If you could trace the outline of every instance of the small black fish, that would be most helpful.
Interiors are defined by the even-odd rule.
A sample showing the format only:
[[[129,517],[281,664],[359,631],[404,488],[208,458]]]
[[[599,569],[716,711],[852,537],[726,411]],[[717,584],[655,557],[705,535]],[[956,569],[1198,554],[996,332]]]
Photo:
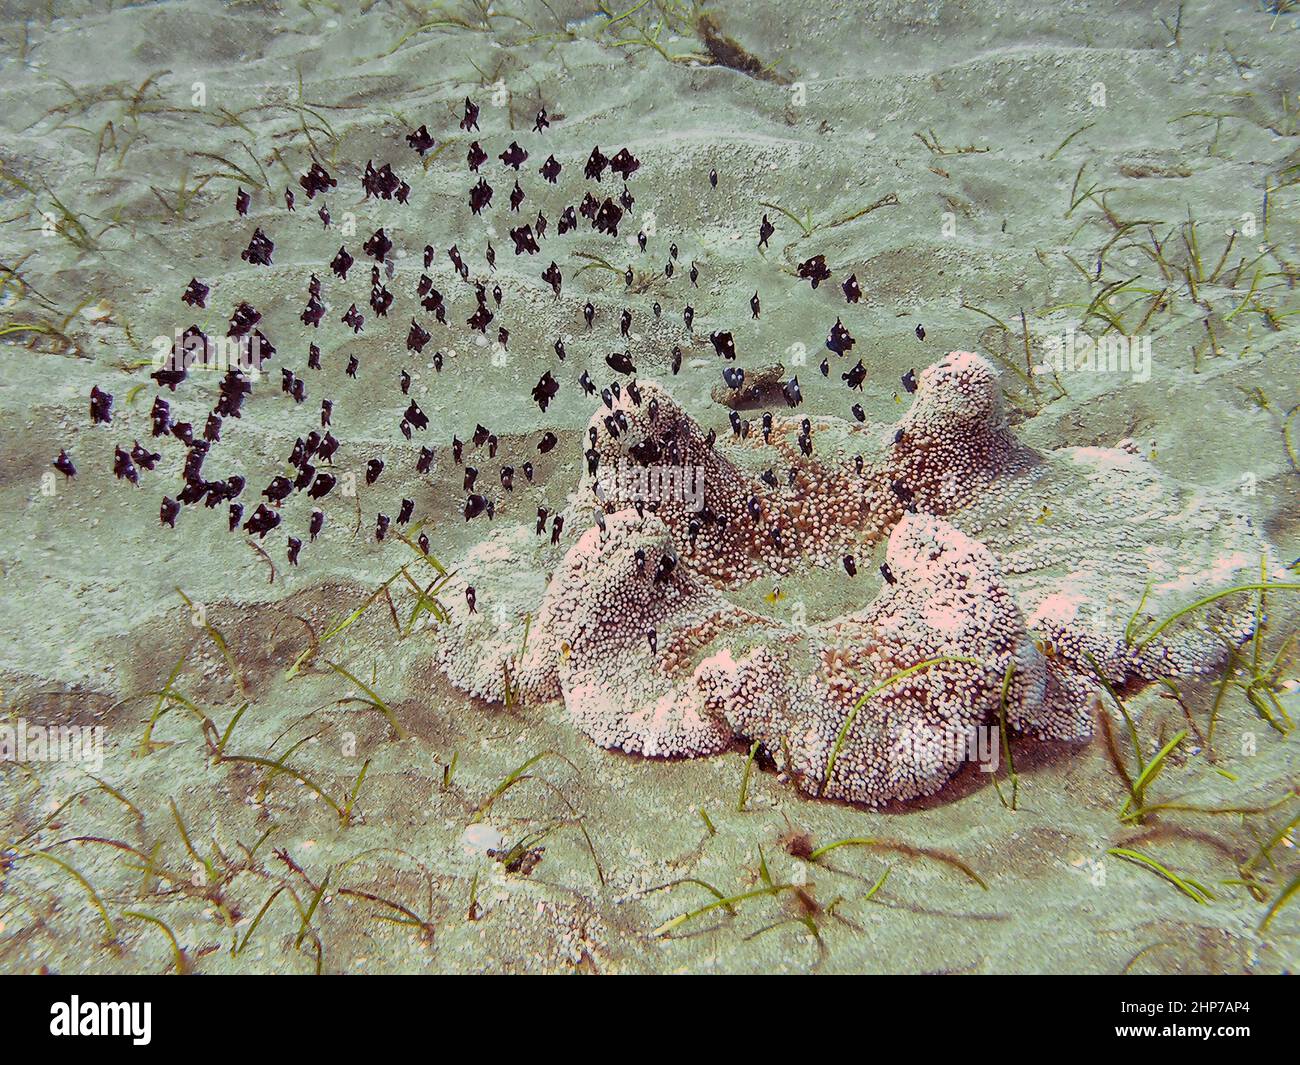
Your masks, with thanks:
[[[161,503],[160,510],[160,523],[165,524],[174,529],[175,527],[175,521],[179,514],[181,509],[180,504],[175,500],[169,497],[164,496]]]
[[[146,470],[152,471],[161,457],[160,453],[150,452],[140,444],[138,440],[133,443],[131,454],[132,461]],[[197,478],[202,462],[202,452],[194,452],[186,462],[186,479]],[[193,461],[194,455],[198,455],[197,461]]]
[[[414,501],[408,498],[403,498],[401,502],[397,522],[400,525],[408,523],[413,515]]]
[[[583,313],[588,329],[592,328],[595,312],[595,308],[589,300],[584,306]]]
[[[670,551],[661,556],[661,558],[657,566],[654,579],[656,583],[661,583],[668,580],[677,565],[677,556]]]
[[[298,556],[302,546],[302,541],[296,537],[289,537],[287,541],[287,558],[291,565],[297,566],[298,562]]]
[[[72,461],[67,454],[65,450],[61,450],[57,458],[51,464],[68,478],[75,476],[77,472],[76,468]]]
[[[342,245],[330,264],[331,271],[342,280],[346,280],[348,271],[354,262],[353,258],[347,251]]]
[[[187,288],[181,297],[182,301],[193,307],[206,308],[206,298],[209,292],[209,287],[196,279],[192,278]]]
[[[728,360],[736,360],[735,342],[731,332],[726,331],[714,332],[709,336],[717,354]]]
[[[467,132],[472,129],[477,131],[479,129],[478,122],[479,107],[476,105],[467,97],[465,100],[464,116],[460,123],[460,128]]]
[[[679,372],[682,364],[682,353],[679,346],[674,346],[672,354],[671,371],[675,375]]]
[[[241,258],[253,265],[259,265],[268,266],[272,265],[273,242],[265,235],[261,229],[256,228],[247,248],[241,254]]]
[[[683,319],[687,329],[690,330],[693,328],[693,324],[695,313],[693,306],[687,305],[683,311]]]
[[[262,318],[262,314],[246,302],[241,302],[231,317],[227,336],[240,337],[246,336]]]
[[[119,479],[124,479],[138,486],[139,482],[138,473],[130,455],[119,446],[115,449],[114,466],[114,475]]]
[[[802,395],[797,376],[782,386],[782,391],[788,405],[792,408],[797,407],[802,401]]]
[[[99,390],[98,386],[92,386],[90,394],[90,415],[92,424],[111,423],[111,415],[113,400],[112,394]]]
[[[750,305],[753,319],[759,319],[761,312],[761,304],[759,294],[756,290],[750,301]]]
[[[270,531],[280,524],[281,518],[277,512],[267,507],[263,504],[259,504],[253,515],[244,524],[244,529],[257,535],[262,539]]]
[[[313,162],[308,171],[299,177],[298,181],[308,196],[309,200],[314,199],[315,195],[337,186],[337,182],[319,163]]]
[[[313,542],[322,530],[325,520],[325,516],[324,512],[318,509],[313,509],[309,522],[309,532],[310,538]]]
[[[276,476],[261,494],[273,503],[281,503],[293,491],[293,483],[285,476]]]
[[[812,288],[816,289],[821,282],[827,280],[832,276],[826,265],[824,255],[817,255],[800,264],[797,270],[798,277],[809,280]]]
[[[523,162],[527,160],[529,153],[515,142],[513,140],[508,149],[499,154],[499,158],[503,164],[516,170],[519,170]]]
[[[842,379],[846,382],[849,388],[861,391],[866,375],[866,369],[860,359],[857,364],[850,370],[842,375]]]
[[[716,188],[718,184],[718,174],[716,169],[711,169],[709,176],[709,180],[711,187]]]
[[[487,325],[493,320],[494,316],[485,305],[480,304],[476,312],[467,321],[467,325],[485,334]]]
[[[559,385],[548,369],[542,376],[532,390],[532,397],[542,411],[546,411],[550,401],[555,397],[559,389]]]
[[[487,154],[478,142],[474,140],[471,144],[467,152],[467,163],[471,172],[478,172],[480,167],[488,158]]]
[[[538,444],[538,451],[542,454],[546,454],[555,447],[558,442],[558,438],[554,432],[546,431]]]
[[[528,223],[521,227],[509,231],[509,235],[514,243],[516,256],[526,252],[531,255],[539,252],[540,248],[533,234],[532,228]]]
[[[599,181],[603,180],[603,173],[609,162],[597,146],[593,148],[585,167],[584,174],[587,179]]]
[[[743,386],[745,375],[743,368],[735,367],[724,367],[722,371],[722,377],[727,386],[733,389],[738,389]]]
[[[578,380],[580,385],[588,396],[595,394],[596,388],[594,384],[590,379],[588,372],[584,370]]]
[[[851,409],[851,411],[856,421],[860,423],[865,422],[865,413],[861,405],[856,402]]]
[[[152,427],[152,435],[155,437],[168,435],[171,428],[170,409],[168,403],[160,397],[156,397],[151,411]]]
[[[891,481],[891,489],[896,498],[905,505],[913,502],[914,494],[902,481],[896,479]]]
[[[855,275],[851,275],[841,286],[843,292],[848,303],[855,304],[859,302],[861,295],[861,290]]]
[[[242,216],[247,214],[247,211],[250,204],[250,198],[247,192],[238,186],[235,205],[237,213]]]
[[[759,238],[758,247],[764,247],[768,246],[769,237],[775,233],[775,228],[770,221],[767,215],[764,213],[759,230]]]
[[[926,332],[922,325],[918,323],[915,329],[915,334],[920,341],[925,341]]]
[[[377,516],[375,533],[376,535],[376,540],[382,542],[386,537],[390,521],[389,517],[382,513],[378,513]]]
[[[640,166],[640,162],[624,146],[609,162],[610,169],[621,176],[625,182]]]
[[[386,235],[385,230],[381,227],[372,234],[364,243],[362,249],[366,254],[371,256],[376,262],[381,262],[387,259],[393,248],[393,241]]]
[[[555,185],[562,168],[552,153],[538,171],[546,181]]]
[[[838,355],[843,356],[855,345],[855,339],[843,325],[839,317],[829,333],[825,343],[827,348]]]
[[[631,374],[636,372],[636,368],[632,361],[630,354],[625,351],[612,353],[606,356],[605,361],[610,368],[619,373],[626,374]]]
[[[426,126],[422,124],[418,129],[407,135],[406,139],[411,148],[421,156],[435,145],[435,141],[428,131]]]
[[[238,527],[243,515],[243,508],[242,504],[232,503],[229,508],[228,517],[228,525],[229,531],[233,531]]]
[[[490,205],[493,194],[493,188],[481,177],[477,184],[470,189],[469,196],[469,205],[472,213],[476,215],[480,214],[482,210]]]
[[[313,499],[320,499],[329,493],[336,483],[336,478],[332,475],[328,473],[318,473],[311,487],[308,490],[308,496]]]
[[[598,232],[602,232],[614,237],[618,237],[618,226],[623,214],[623,210],[611,200],[606,198],[593,221],[593,226]]]
[[[909,394],[916,392],[918,387],[914,368],[908,370],[901,379],[904,388]]]
[[[476,613],[476,592],[474,586],[467,586],[465,592],[465,596],[468,607],[470,613]]]
[[[896,579],[891,569],[886,561],[879,566],[880,573],[887,583],[891,585],[896,583]]]

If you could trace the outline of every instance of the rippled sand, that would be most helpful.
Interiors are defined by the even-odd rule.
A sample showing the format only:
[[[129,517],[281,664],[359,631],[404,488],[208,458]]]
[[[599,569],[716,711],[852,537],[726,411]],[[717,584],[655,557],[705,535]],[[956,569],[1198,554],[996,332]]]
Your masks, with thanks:
[[[1180,689],[1195,724],[1147,798],[1231,814],[1165,810],[1137,826],[1118,819],[1126,792],[1102,738],[1083,748],[1017,745],[1018,809],[1009,809],[975,767],[933,800],[882,814],[806,799],[740,753],[689,762],[640,761],[595,749],[567,723],[561,703],[493,707],[461,697],[432,668],[427,616],[406,632],[416,598],[404,578],[295,672],[300,654],[404,566],[422,587],[434,576],[398,541],[374,542],[373,513],[411,495],[435,556],[451,564],[482,539],[486,525],[462,520],[461,476],[446,447],[482,422],[500,435],[502,455],[533,456],[538,480],[500,499],[494,527],[561,509],[578,479],[591,403],[574,383],[583,368],[602,381],[621,308],[632,307],[638,367],[704,423],[726,429],[709,329],[734,328],[743,366],[799,372],[808,413],[892,423],[906,403],[899,376],[956,348],[1000,358],[1018,432],[1038,448],[1132,441],[1176,480],[1243,495],[1285,561],[1300,553],[1295,461],[1297,176],[1296,18],[1244,0],[1155,5],[1091,3],[730,3],[709,7],[721,37],[680,24],[648,42],[665,9],[653,3],[616,22],[579,3],[454,5],[422,24],[405,6],[194,2],[116,7],[9,4],[0,9],[0,543],[3,707],[12,721],[104,726],[104,764],[0,763],[0,970],[162,971],[174,963],[165,935],[126,910],[165,920],[196,971],[1132,971],[1274,972],[1296,966],[1300,908],[1260,921],[1297,870],[1289,838],[1260,860],[1257,848],[1293,817],[1294,744],[1229,689],[1207,748],[1214,682]],[[157,502],[181,468],[175,445],[138,489],[112,479],[112,445],[149,442],[152,341],[196,322],[217,333],[239,300],[254,302],[280,355],[210,462],[248,477],[251,502],[330,395],[341,467],[358,473],[359,498],[331,498],[325,533],[289,567],[280,528],[259,553],[215,511],[188,508],[173,531],[157,525]],[[511,255],[499,154],[514,137],[527,146],[525,218],[579,199],[581,165],[593,145],[637,154],[636,213],[613,243],[584,229],[530,258]],[[485,223],[469,215],[460,112],[467,93],[480,104],[510,351],[502,366],[474,342],[442,252],[454,242],[481,267]],[[363,310],[369,267],[357,248],[380,225],[397,241],[393,317],[345,339],[332,291],[323,376],[306,373],[305,287],[344,241],[358,258],[350,287]],[[1135,278],[1108,307],[1152,343],[1150,373],[1017,374],[1082,318],[1105,283]],[[403,357],[410,299],[426,241],[457,308],[442,370]],[[816,371],[837,314],[851,327],[869,375],[861,397]],[[432,479],[413,474],[417,446],[398,434],[400,367],[407,366],[437,454]],[[1179,703],[1153,687],[1131,701],[1148,756],[1188,724]],[[390,163],[413,186],[409,206],[362,200],[358,178],[367,160]],[[314,154],[338,177],[326,233],[296,181]],[[195,375],[171,397],[176,413],[202,424],[217,378]],[[786,889],[653,932],[714,898],[761,888],[761,868]],[[1111,850],[1135,850],[1209,890],[1205,903]],[[844,587],[814,574],[804,587],[813,618],[842,608]],[[815,293],[792,275],[796,263],[823,253],[837,277]],[[272,271],[239,259],[255,225],[276,240]],[[116,396],[113,426],[90,427],[86,399],[93,384]],[[1270,661],[1294,623],[1277,595],[1261,654]],[[403,137],[422,122],[445,148],[423,168]],[[277,390],[280,364],[300,368],[311,395],[300,408]],[[1204,274],[1193,299],[1182,272],[1188,218]],[[806,863],[801,834],[815,845],[868,836],[890,847],[844,847]],[[536,278],[560,246],[566,283],[558,303]],[[603,267],[578,272],[584,250],[640,273],[632,289]],[[548,367],[562,387],[544,415],[528,394]],[[178,302],[191,276],[213,286],[205,313]],[[69,863],[94,887],[115,937],[81,885],[35,849]],[[548,151],[567,167],[556,191],[535,176]],[[1167,239],[1170,276],[1135,246]],[[1278,697],[1294,718],[1299,705],[1283,657]],[[763,212],[778,226],[766,255],[754,251]],[[644,256],[630,240],[652,211],[656,231]],[[847,308],[837,284],[852,272],[865,296]],[[590,299],[605,330],[586,338],[580,312]],[[63,447],[80,472],[45,480]],[[359,476],[373,455],[388,463],[379,486]],[[698,313],[693,347],[679,324],[684,302]],[[681,248],[675,279],[661,276],[670,240]],[[247,219],[233,213],[237,185],[254,193]],[[309,510],[301,499],[285,506],[300,536]],[[539,459],[533,445],[547,429],[561,444]],[[540,602],[546,573],[518,573]],[[304,910],[320,894],[305,936],[290,891]],[[668,369],[672,344],[685,346],[682,373]],[[347,353],[362,361],[357,381],[342,375]],[[554,124],[530,132],[541,105]],[[794,609],[793,593],[761,609]]]

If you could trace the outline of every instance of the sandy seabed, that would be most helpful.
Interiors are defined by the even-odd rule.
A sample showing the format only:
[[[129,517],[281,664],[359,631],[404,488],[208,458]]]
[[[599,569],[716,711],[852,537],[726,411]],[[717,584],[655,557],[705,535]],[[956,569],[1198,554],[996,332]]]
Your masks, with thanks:
[[[462,471],[446,453],[483,423],[537,475],[497,498],[493,529],[564,511],[581,476],[592,400],[575,384],[582,369],[602,385],[615,321],[628,306],[640,376],[657,381],[699,423],[730,433],[710,331],[731,328],[750,372],[778,362],[801,379],[806,415],[892,424],[908,406],[901,376],[961,349],[998,363],[1015,433],[1038,449],[1132,444],[1178,483],[1239,498],[1283,565],[1300,554],[1296,435],[1300,107],[1295,4],[1247,0],[1012,2],[630,3],[239,3],[0,4],[0,682],[6,723],[103,727],[103,761],[0,760],[0,972],[205,972],[1282,972],[1300,959],[1300,907],[1283,904],[1296,876],[1296,697],[1286,593],[1268,596],[1258,637],[1212,676],[1122,695],[1148,759],[1184,729],[1149,786],[1145,818],[1122,816],[1136,759],[1124,721],[1106,699],[1114,742],[1014,744],[1016,782],[971,767],[932,799],[880,811],[806,798],[746,751],[668,762],[601,751],[571,726],[562,701],[491,704],[460,694],[433,665],[435,629],[463,617],[463,598],[415,610],[434,573],[394,536],[376,542],[373,515],[410,496],[433,555],[451,568],[486,537],[486,521],[463,519]],[[186,508],[172,530],[158,523],[158,499],[177,483],[183,452],[149,437],[154,340],[195,323],[218,336],[238,301],[255,303],[279,355],[212,457],[249,480],[248,509],[330,395],[341,471],[356,476],[357,494],[327,499],[325,531],[289,565],[284,535],[305,536],[307,500],[285,503],[286,525],[263,540],[227,530],[223,509]],[[636,154],[635,209],[615,241],[581,229],[516,258],[505,173],[496,157],[515,139],[528,148],[522,218],[578,201],[591,146]],[[1024,372],[1070,330],[1149,338],[1150,372]],[[866,583],[799,575],[754,609],[827,617],[874,595],[878,560],[861,559]],[[356,255],[352,290],[368,324],[355,338],[341,324],[338,292],[319,332],[299,321],[311,274],[324,278],[340,242]],[[424,244],[456,311],[433,341],[445,364],[404,351]],[[454,243],[503,294],[507,354],[462,324],[473,303],[444,257]],[[361,243],[380,225],[394,238],[392,319],[371,318]],[[861,395],[816,370],[836,316],[851,328],[869,375]],[[470,214],[465,151],[479,136],[497,198],[482,219]],[[113,447],[138,441],[164,455],[136,488],[113,477]],[[167,401],[201,426],[220,378],[195,372]],[[333,173],[328,233],[297,180],[314,158]],[[409,205],[362,197],[367,159],[410,183]],[[520,563],[506,627],[542,597],[548,574]],[[273,270],[240,259],[256,227],[275,240]],[[794,266],[824,254],[835,278],[813,292]],[[278,390],[280,366],[295,367],[311,393],[302,406]],[[396,425],[411,398],[431,423],[409,443]],[[113,423],[90,425],[91,386],[114,394]],[[562,386],[544,414],[529,393],[548,368]],[[212,287],[206,311],[179,302],[192,276]],[[565,270],[559,301],[537,277],[552,256]],[[481,135],[458,129],[466,95],[480,106]],[[556,189],[535,176],[548,152],[566,167]],[[420,157],[404,138],[423,123],[437,145]],[[430,477],[413,471],[422,439],[438,452]],[[324,379],[304,369],[311,340],[323,348]],[[587,338],[581,314],[590,300],[606,330]],[[853,272],[864,298],[847,306],[838,285]],[[755,251],[763,213],[777,226],[768,250]],[[79,472],[67,480],[50,466],[64,448]],[[680,249],[674,279],[661,274],[670,241]],[[379,484],[363,479],[372,456],[387,462]],[[591,524],[587,505],[572,508],[572,533]],[[501,259],[483,272],[485,233]]]

